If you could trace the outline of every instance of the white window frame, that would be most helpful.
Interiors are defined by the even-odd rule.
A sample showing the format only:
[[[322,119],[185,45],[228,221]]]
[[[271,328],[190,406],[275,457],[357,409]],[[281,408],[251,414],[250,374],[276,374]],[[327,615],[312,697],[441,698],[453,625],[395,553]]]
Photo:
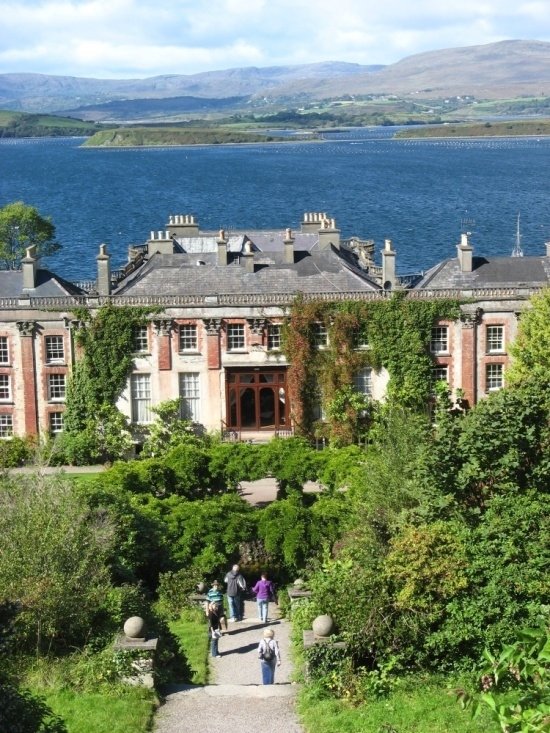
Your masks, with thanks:
[[[64,341],[63,336],[55,335],[47,335],[45,338],[45,360],[47,364],[58,363],[64,363],[65,355]]]
[[[147,325],[139,325],[134,327],[133,336],[133,352],[138,354],[141,353],[149,353],[149,334]]]
[[[486,353],[504,353],[505,349],[504,346],[504,325],[486,325]]]
[[[313,343],[316,348],[321,349],[328,347],[329,343],[328,329],[324,323],[318,322],[313,323]]]
[[[66,397],[66,374],[47,374],[47,393],[49,402],[64,402]]]
[[[195,423],[200,423],[200,372],[180,372],[179,378],[180,415],[182,419],[189,420]]]
[[[267,337],[267,345],[268,351],[281,351],[282,328],[281,324],[275,324],[271,323],[268,324]]]
[[[9,341],[7,336],[0,336],[0,364],[5,365],[11,364],[10,363]]]
[[[11,380],[10,375],[6,374],[0,374],[0,402],[10,402],[12,397],[11,392]]]
[[[179,329],[179,353],[188,352],[198,352],[198,333],[196,324],[180,324]]]
[[[64,424],[63,412],[49,412],[49,430],[52,435],[57,434],[63,432]]]
[[[437,364],[432,367],[432,371],[431,375],[433,384],[438,383],[436,382],[444,381],[449,385],[449,369],[448,365],[441,364]]]
[[[9,414],[0,414],[0,439],[5,439],[7,440],[13,438],[13,415]]]
[[[367,397],[372,397],[372,367],[363,367],[353,375],[353,386],[357,392]]]
[[[132,423],[137,424],[150,424],[153,420],[152,412],[151,408],[152,404],[151,395],[151,373],[136,373],[131,375],[130,383],[131,403]]]
[[[435,326],[431,328],[430,348],[430,352],[434,354],[445,354],[449,353],[449,330],[448,326]]]
[[[245,328],[244,324],[227,324],[227,351],[229,352],[245,350]]]
[[[504,365],[501,363],[489,363],[485,365],[486,392],[493,392],[498,391],[504,387]]]

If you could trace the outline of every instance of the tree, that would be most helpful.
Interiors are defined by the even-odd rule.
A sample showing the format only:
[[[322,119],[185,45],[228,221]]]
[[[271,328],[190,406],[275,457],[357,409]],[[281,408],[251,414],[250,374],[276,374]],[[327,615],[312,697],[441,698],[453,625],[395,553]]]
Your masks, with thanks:
[[[92,512],[71,482],[59,475],[47,477],[38,474],[33,476],[4,477],[0,485],[0,600],[18,603],[20,610],[15,619],[16,639],[22,648],[34,646],[38,654],[54,645],[65,646],[84,643],[91,631],[111,588],[108,566],[103,562],[109,552],[112,539],[112,528],[103,511]]]
[[[550,372],[550,288],[547,288],[531,299],[532,308],[521,315],[517,338],[511,349],[514,361],[511,367],[507,372],[507,381],[511,384],[520,384],[525,378],[539,377],[543,382],[548,383]]]
[[[8,204],[0,209],[0,262],[3,269],[13,270],[19,269],[27,247],[36,246],[36,256],[51,255],[62,247],[55,239],[55,227],[49,218],[41,216],[36,208],[19,201]]]

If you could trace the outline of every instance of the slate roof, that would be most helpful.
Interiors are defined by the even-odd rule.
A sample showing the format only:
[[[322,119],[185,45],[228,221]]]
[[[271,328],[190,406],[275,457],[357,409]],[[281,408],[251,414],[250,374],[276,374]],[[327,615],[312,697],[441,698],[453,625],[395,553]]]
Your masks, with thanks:
[[[244,251],[245,242],[251,242],[253,251],[283,251],[286,233],[279,231],[248,231],[233,235],[226,235],[228,253],[239,253]],[[179,237],[175,240],[183,253],[216,253],[218,248],[217,241],[220,233],[206,232],[194,237]],[[309,250],[318,245],[318,233],[311,233],[294,232],[292,236],[294,240],[294,247],[295,251]]]
[[[162,254],[156,253],[140,268],[120,282],[113,294],[144,295],[211,295],[223,293],[229,294],[310,293],[341,292],[379,290],[379,286],[368,278],[367,274],[360,270],[352,253],[345,253],[334,248],[321,251],[315,248],[310,251],[295,251],[295,262],[291,264],[285,263],[283,251],[257,251],[254,255],[255,273],[246,272],[242,256],[230,253],[227,266],[218,266],[217,255],[211,252]]]
[[[472,263],[472,273],[461,272],[458,258],[445,260],[429,270],[414,288],[447,289],[454,288],[463,289],[496,287],[500,288],[511,287],[540,287],[550,284],[550,258],[529,256],[521,257],[495,257],[487,258],[474,256]]]
[[[29,295],[32,297],[63,297],[69,295],[78,295],[83,294],[82,290],[55,274],[46,269],[38,269],[36,275],[36,287],[31,290],[27,290],[23,291],[23,274],[21,270],[0,270],[0,297],[18,297],[22,295]]]

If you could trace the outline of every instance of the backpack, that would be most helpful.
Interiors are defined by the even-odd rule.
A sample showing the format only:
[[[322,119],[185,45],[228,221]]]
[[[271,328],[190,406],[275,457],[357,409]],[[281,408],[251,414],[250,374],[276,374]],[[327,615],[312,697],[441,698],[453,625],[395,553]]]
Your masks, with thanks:
[[[265,641],[263,650],[262,655],[262,659],[265,661],[271,661],[274,657],[275,656],[275,652],[273,648],[269,643],[269,641]]]

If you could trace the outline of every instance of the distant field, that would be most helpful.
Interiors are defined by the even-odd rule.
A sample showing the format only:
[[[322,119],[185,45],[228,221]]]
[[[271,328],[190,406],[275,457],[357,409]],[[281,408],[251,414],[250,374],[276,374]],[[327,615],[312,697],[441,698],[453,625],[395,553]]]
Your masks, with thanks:
[[[215,128],[193,128],[185,129],[164,127],[160,128],[146,127],[131,127],[97,132],[90,138],[84,142],[84,146],[109,147],[173,146],[180,145],[200,145],[250,143],[272,141],[288,141],[288,138],[276,137],[231,129]]]
[[[550,118],[541,120],[535,120],[496,122],[462,123],[424,126],[409,128],[396,134],[396,138],[470,137],[511,136],[543,136],[550,135]]]
[[[84,136],[91,135],[99,128],[95,123],[52,115],[32,114],[0,110],[0,137],[18,137],[69,136]]]

